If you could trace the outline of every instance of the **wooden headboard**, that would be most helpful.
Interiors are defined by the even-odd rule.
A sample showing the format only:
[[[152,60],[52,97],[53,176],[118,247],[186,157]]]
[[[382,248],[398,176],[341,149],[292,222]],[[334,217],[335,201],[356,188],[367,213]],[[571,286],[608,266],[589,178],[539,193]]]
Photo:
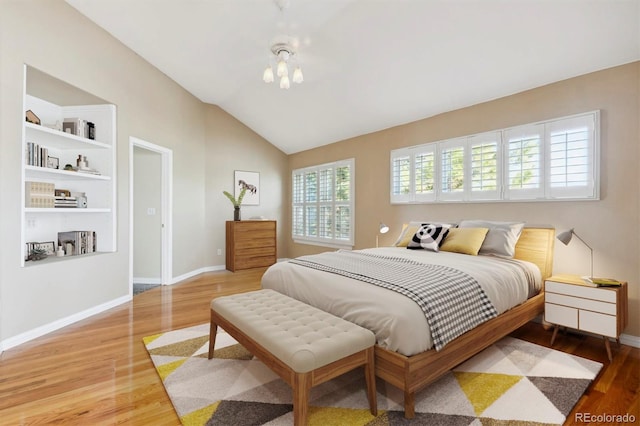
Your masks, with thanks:
[[[516,246],[514,258],[531,262],[537,265],[540,269],[542,276],[543,281],[552,275],[554,250],[555,229],[551,227],[525,227],[522,232]]]

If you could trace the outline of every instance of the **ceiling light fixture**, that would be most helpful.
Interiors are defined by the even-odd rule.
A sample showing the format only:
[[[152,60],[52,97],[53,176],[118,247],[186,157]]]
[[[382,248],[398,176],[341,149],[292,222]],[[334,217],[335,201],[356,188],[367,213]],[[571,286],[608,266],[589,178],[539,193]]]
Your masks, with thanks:
[[[291,81],[292,79],[294,83],[301,84],[304,80],[303,74],[300,66],[295,63],[296,59],[296,53],[292,45],[288,43],[276,43],[270,48],[274,56],[276,65],[276,71],[275,75],[270,63],[263,72],[263,81],[266,83],[270,83],[274,82],[276,76],[280,78],[280,89],[289,89],[290,85],[290,72],[289,67],[293,68]]]
[[[304,79],[301,67],[297,63],[296,51],[293,44],[289,41],[289,37],[286,37],[286,41],[275,42],[271,47],[270,50],[273,55],[273,59],[270,58],[269,63],[263,73],[263,80],[266,84],[274,82],[276,76],[280,78],[279,88],[283,89],[290,89],[290,80],[289,76],[292,75],[291,80],[297,84],[303,83]],[[276,4],[282,13],[289,4],[289,0],[275,0]],[[274,76],[274,70],[272,66],[272,62],[276,64],[276,71]],[[290,75],[290,67],[294,68]]]

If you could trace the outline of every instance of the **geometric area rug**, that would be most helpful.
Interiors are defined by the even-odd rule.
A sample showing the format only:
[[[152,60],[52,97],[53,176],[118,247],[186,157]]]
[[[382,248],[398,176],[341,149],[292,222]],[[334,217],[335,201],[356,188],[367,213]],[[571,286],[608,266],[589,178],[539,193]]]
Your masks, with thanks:
[[[509,337],[505,337],[416,394],[416,414],[410,425],[561,425],[602,367],[600,363]],[[292,389],[260,361],[256,359],[229,335],[219,328],[215,357],[207,360],[209,323],[143,338],[144,343],[183,426],[218,425],[293,425]],[[375,426],[408,424],[403,413],[403,392],[379,379],[377,383],[378,417],[370,415],[362,370],[356,370],[312,388],[309,403],[308,425],[366,425]]]

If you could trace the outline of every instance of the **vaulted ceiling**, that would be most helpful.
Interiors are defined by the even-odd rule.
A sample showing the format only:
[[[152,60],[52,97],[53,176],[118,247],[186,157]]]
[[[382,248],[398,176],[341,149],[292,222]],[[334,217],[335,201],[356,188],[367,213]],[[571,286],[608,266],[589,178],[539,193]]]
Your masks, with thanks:
[[[640,59],[640,0],[278,0],[288,4],[282,11],[273,0],[66,0],[71,5],[205,103],[218,105],[287,154],[293,153],[530,89],[541,85]],[[297,61],[304,71],[304,82],[285,90],[276,83],[264,84],[261,76],[268,62],[272,43],[286,36],[297,45]]]

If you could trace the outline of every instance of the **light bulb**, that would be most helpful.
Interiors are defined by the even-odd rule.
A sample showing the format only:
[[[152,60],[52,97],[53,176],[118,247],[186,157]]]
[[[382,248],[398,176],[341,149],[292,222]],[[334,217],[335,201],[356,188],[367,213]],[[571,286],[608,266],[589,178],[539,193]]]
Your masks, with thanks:
[[[293,82],[298,83],[298,84],[303,82],[304,81],[302,72],[300,66],[296,67],[293,73]]]
[[[263,74],[263,81],[266,83],[270,83],[274,81],[274,75],[271,66],[267,66]]]
[[[289,89],[290,87],[290,83],[289,79],[287,75],[285,75],[281,77],[280,84],[280,88],[283,89]]]

